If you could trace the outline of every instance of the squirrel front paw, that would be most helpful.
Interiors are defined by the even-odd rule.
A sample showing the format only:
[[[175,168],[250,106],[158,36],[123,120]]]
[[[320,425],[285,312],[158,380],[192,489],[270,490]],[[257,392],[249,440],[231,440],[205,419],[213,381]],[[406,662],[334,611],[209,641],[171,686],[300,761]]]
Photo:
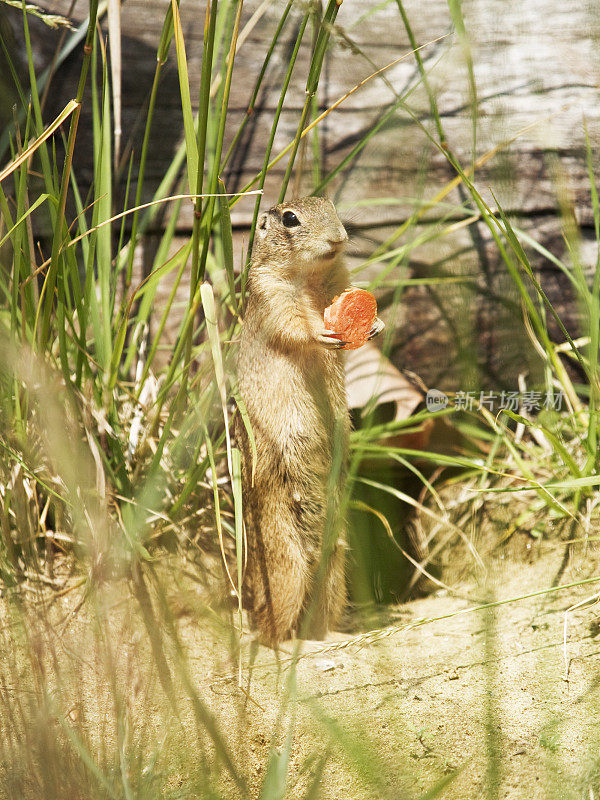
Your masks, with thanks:
[[[379,335],[383,331],[385,327],[385,323],[378,317],[377,317],[369,333],[367,340],[370,340]]]
[[[324,329],[316,335],[316,341],[328,349],[335,350],[344,348],[349,343],[341,338],[342,334],[338,334],[333,331],[326,329]]]

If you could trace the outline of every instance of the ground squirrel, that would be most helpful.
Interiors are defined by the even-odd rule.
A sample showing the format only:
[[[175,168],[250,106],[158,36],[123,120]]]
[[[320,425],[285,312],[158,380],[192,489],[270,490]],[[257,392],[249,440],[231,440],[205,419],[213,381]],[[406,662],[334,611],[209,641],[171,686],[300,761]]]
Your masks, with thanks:
[[[244,593],[252,621],[264,643],[274,646],[293,634],[321,640],[339,618],[345,603],[344,557],[345,537],[341,506],[345,479],[349,426],[341,337],[324,328],[323,311],[350,283],[342,256],[348,236],[330,200],[308,197],[273,207],[259,218],[248,281],[248,298],[237,359],[238,386],[248,412],[258,453],[254,469],[247,434],[238,414],[235,433],[242,453],[243,504],[248,546]]]

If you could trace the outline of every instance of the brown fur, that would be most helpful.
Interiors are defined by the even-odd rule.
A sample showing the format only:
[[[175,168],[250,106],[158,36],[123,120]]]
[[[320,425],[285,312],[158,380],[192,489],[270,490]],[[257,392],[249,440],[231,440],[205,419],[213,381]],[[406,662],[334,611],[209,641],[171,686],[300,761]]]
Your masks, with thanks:
[[[341,256],[348,237],[329,199],[306,198],[274,207],[260,218],[249,277],[249,292],[237,363],[239,388],[247,408],[258,452],[252,484],[252,457],[244,426],[238,419],[236,433],[242,451],[244,516],[248,543],[248,560],[244,588],[251,618],[265,643],[274,646],[294,633],[310,638],[322,638],[340,617],[345,601],[344,558],[344,526],[341,514],[349,424],[342,353],[324,330],[323,311],[348,286],[349,278]],[[300,224],[287,228],[283,221],[286,210],[294,213]],[[332,474],[333,459],[337,459],[338,469]]]

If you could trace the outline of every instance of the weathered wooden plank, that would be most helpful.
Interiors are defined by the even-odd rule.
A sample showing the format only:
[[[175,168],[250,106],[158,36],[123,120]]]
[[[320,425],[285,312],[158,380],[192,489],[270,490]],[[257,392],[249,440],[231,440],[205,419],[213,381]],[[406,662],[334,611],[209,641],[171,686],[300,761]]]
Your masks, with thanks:
[[[471,35],[479,102],[477,151],[480,155],[535,121],[539,122],[509,149],[516,179],[509,182],[511,206],[529,213],[554,207],[556,191],[546,172],[540,169],[540,154],[547,148],[581,156],[583,145],[582,110],[585,114],[593,142],[600,138],[600,105],[598,101],[598,14],[591,6],[565,10],[554,0],[533,0],[524,14],[520,3],[506,2],[499,14],[486,2],[463,3],[467,27]],[[407,52],[408,38],[394,3],[376,11],[359,25],[354,24],[370,5],[356,0],[346,0],[341,7],[326,74],[320,88],[320,102],[323,109],[372,72],[368,59],[379,67]],[[365,172],[373,172],[373,187],[380,187],[383,172],[391,195],[415,196],[415,187],[423,185],[415,167],[425,150],[429,168],[423,196],[430,196],[452,173],[442,155],[429,148],[425,135],[414,126],[405,112],[399,109],[392,123],[373,140],[360,157],[360,192],[363,196]],[[467,165],[472,153],[468,86],[462,51],[454,36],[423,51],[449,147]],[[131,0],[123,4],[125,128],[130,131],[153,76],[153,55],[168,3],[164,0]],[[358,91],[324,122],[321,142],[325,169],[331,169],[348,153],[353,142],[376,122],[381,110],[396,98],[382,78],[376,78]],[[243,116],[254,79],[283,3],[272,3],[240,49],[232,89],[229,141]],[[167,168],[181,125],[176,74],[171,68],[159,98],[158,125],[169,132],[156,137],[162,144],[153,155],[150,177],[157,181]],[[255,116],[253,137],[245,143],[243,170],[237,183],[243,185],[260,167],[274,108],[278,100],[280,80],[274,80],[261,100],[261,109]],[[449,31],[450,21],[447,5],[439,0],[405,3],[417,41],[424,42]],[[185,31],[193,99],[198,92],[204,3],[184,2],[181,10]],[[303,99],[309,54],[307,46],[301,53],[276,141],[276,152],[292,138]],[[415,64],[411,57],[385,74],[398,95],[415,81]],[[426,93],[421,89],[410,96],[410,105],[432,130]],[[568,166],[573,190],[585,189],[586,172],[580,157]],[[497,168],[493,163],[481,170],[482,185],[498,179]],[[276,79],[287,62],[283,48],[275,57],[272,72]],[[366,58],[348,49],[340,32],[357,43]],[[351,201],[357,184],[351,179],[340,197]],[[257,9],[257,0],[245,3],[244,22]],[[56,0],[48,6],[64,13],[70,3]],[[88,4],[79,0],[73,13],[81,15]],[[499,185],[509,185],[506,175]],[[365,221],[375,218],[367,212]]]
[[[463,0],[462,6],[470,42],[477,93],[475,151],[471,121],[472,105],[464,48],[454,33],[421,51],[448,147],[464,166],[520,132],[519,137],[476,171],[474,182],[492,207],[497,200],[558,256],[564,252],[556,210],[561,181],[572,197],[580,223],[589,227],[592,221],[584,143],[584,116],[594,151],[600,142],[600,7],[594,3],[565,4],[555,0]],[[397,318],[388,320],[395,331],[394,359],[421,374],[427,383],[444,387],[471,379],[474,362],[498,380],[511,381],[518,372],[539,368],[514,325],[519,313],[505,307],[517,299],[484,226],[477,224],[417,247],[394,277],[450,276],[463,282],[405,289]],[[351,221],[353,264],[358,265],[415,209],[415,203],[432,198],[454,177],[453,168],[402,106],[356,159],[327,189]],[[319,90],[319,107],[324,110],[376,69],[408,53],[410,44],[395,2],[379,8],[375,0],[343,0]],[[432,137],[437,137],[427,92],[419,82],[414,59],[411,55],[369,82],[322,122],[319,132],[323,171],[333,170],[397,98],[412,89],[407,105]],[[155,52],[169,0],[128,0],[123,4],[124,128],[127,139],[139,118],[154,74]],[[277,49],[240,154],[223,173],[229,190],[239,189],[259,171],[302,6],[299,2]],[[226,138],[228,145],[245,113],[252,87],[284,2],[272,2],[237,53]],[[173,51],[162,82],[147,174],[148,194],[163,176],[182,133],[178,83]],[[446,0],[406,0],[404,4],[417,41],[422,45],[453,30]],[[300,53],[275,142],[275,154],[293,138],[302,104],[310,55],[308,38]],[[189,63],[192,99],[198,95],[205,0],[182,0],[181,11]],[[550,297],[558,303],[574,335],[578,332],[578,310],[566,279],[536,255],[533,259]],[[81,119],[76,167],[84,189],[92,174],[86,157],[91,129],[88,102]],[[76,58],[62,67],[51,99],[57,109],[73,94],[79,66]],[[239,251],[254,204],[247,199],[234,207],[233,218]],[[277,200],[285,159],[266,178],[265,205]],[[39,50],[40,66],[50,58],[52,36],[45,31]],[[45,7],[65,14],[71,0],[45,0]],[[258,0],[245,1],[242,28],[260,4]],[[180,219],[182,237],[193,223],[189,204]],[[358,201],[389,197],[390,204],[352,207]],[[72,16],[81,20],[87,11],[87,0],[77,0]],[[303,189],[310,192],[310,152],[307,148]],[[582,249],[587,264],[595,260],[595,246],[591,241]],[[456,189],[444,201],[458,205],[466,198]],[[447,209],[435,208],[428,216],[430,227]],[[412,241],[425,228],[417,227],[401,242]],[[384,267],[381,263],[370,269],[370,276]],[[157,301],[163,303],[166,281]],[[134,135],[136,149],[142,133]]]

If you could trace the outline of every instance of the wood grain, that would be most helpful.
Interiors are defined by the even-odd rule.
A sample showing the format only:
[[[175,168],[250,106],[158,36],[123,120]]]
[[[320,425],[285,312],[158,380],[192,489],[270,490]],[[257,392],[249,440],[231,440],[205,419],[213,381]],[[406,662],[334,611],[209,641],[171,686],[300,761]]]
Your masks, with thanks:
[[[499,153],[476,170],[474,183],[493,207],[498,200],[517,221],[560,257],[563,253],[557,196],[569,194],[583,229],[584,255],[592,265],[595,256],[585,150],[584,119],[595,151],[600,140],[600,7],[595,3],[566,4],[558,0],[462,0],[468,43],[455,34],[445,0],[406,0],[404,6],[419,45],[447,35],[421,51],[439,114],[446,146],[464,166],[505,142]],[[390,106],[406,93],[411,115],[401,106],[356,159],[327,188],[345,216],[349,217],[356,265],[413,212],[416,203],[432,198],[456,175],[439,144],[427,92],[420,81],[407,34],[394,1],[379,9],[373,0],[343,0],[319,88],[318,105],[324,110],[377,69],[406,54],[405,59],[368,83],[328,116],[318,130],[323,171],[333,170]],[[482,372],[490,380],[514,382],[516,374],[527,370],[533,380],[542,368],[526,343],[514,292],[484,226],[477,223],[414,249],[395,274],[411,278],[437,276],[455,280],[432,287],[409,287],[400,304],[402,319],[387,320],[397,331],[394,350],[396,360],[442,388],[462,381],[477,383]],[[137,149],[167,0],[128,0],[123,5],[123,141],[132,136]],[[254,177],[262,164],[264,149],[302,8],[301,3],[292,13],[240,149],[224,174],[228,190],[237,190]],[[284,3],[272,2],[237,53],[226,145],[244,116],[253,84]],[[183,134],[174,51],[161,86],[148,175],[148,194],[162,177]],[[205,1],[182,0],[181,7],[193,99],[198,96]],[[278,153],[293,137],[302,103],[310,54],[308,43],[302,47],[275,142]],[[578,313],[567,280],[537,255],[533,260],[552,299],[558,302],[573,335],[578,334]],[[55,76],[51,107],[60,109],[74,92],[79,60],[75,53]],[[91,129],[88,102],[83,111],[77,165],[83,184],[92,177],[87,153]],[[233,217],[238,242],[243,242],[253,206],[248,201],[235,207]],[[276,199],[286,162],[284,158],[266,179],[265,205]],[[458,214],[437,207],[422,226],[410,230],[409,238],[440,225],[440,213]],[[472,125],[473,108],[465,47],[470,47],[476,88],[476,133]],[[70,0],[44,0],[42,7],[64,14],[71,8]],[[49,34],[44,29],[39,45],[40,67],[50,57]],[[310,156],[308,148],[301,191],[312,190]],[[192,222],[190,205],[181,216],[180,235],[186,237]],[[445,201],[457,206],[469,199],[463,190],[454,190]],[[242,28],[260,4],[255,0],[245,1]],[[77,0],[71,13],[75,20],[84,18],[88,2]],[[373,198],[390,198],[390,202],[374,206],[360,205]]]

